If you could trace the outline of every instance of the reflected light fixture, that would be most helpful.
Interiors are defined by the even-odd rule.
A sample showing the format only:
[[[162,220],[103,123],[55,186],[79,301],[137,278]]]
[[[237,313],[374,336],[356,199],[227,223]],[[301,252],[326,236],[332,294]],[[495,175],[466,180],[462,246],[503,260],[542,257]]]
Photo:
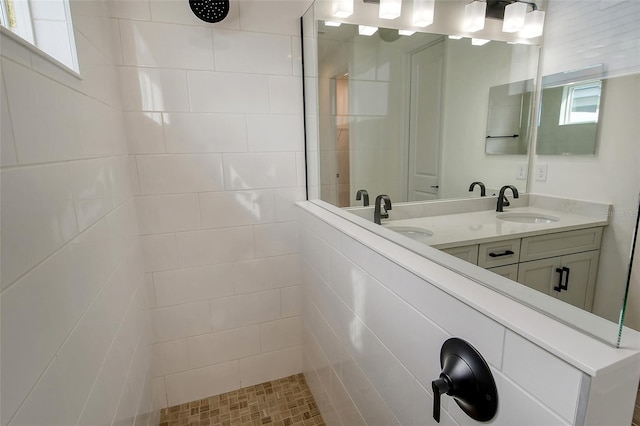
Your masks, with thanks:
[[[484,29],[486,8],[487,5],[485,1],[479,1],[477,0],[470,3],[465,6],[464,22],[463,27],[464,31],[469,32],[475,32]]]
[[[353,0],[333,0],[333,5],[332,9],[333,13],[333,16],[341,18],[345,18],[351,16],[353,12],[354,7]]]
[[[463,36],[449,35],[448,38],[451,39],[455,40],[459,40],[463,38]]]
[[[433,23],[434,19],[435,0],[413,0],[413,6],[412,25],[420,27],[427,27]]]
[[[372,35],[376,33],[378,29],[378,27],[372,26],[359,25],[358,28],[359,35],[371,36]]]
[[[517,32],[523,30],[525,23],[525,19],[529,5],[524,2],[515,1],[515,2],[510,4],[505,7],[504,12],[504,17],[502,31],[509,33]]]
[[[534,10],[526,14],[523,30],[520,33],[521,36],[525,38],[533,38],[538,37],[542,35],[543,31],[545,12],[540,10]]]
[[[481,46],[486,44],[490,42],[490,40],[486,39],[472,38],[471,43],[475,46]]]
[[[341,26],[342,23],[341,22],[331,21],[326,21],[324,22],[325,26],[332,27],[337,27]]]
[[[380,0],[379,11],[379,18],[384,19],[389,19],[389,20],[398,18],[401,14],[402,0]]]
[[[398,30],[399,35],[406,36],[410,36],[414,34],[415,32],[416,31],[408,30]]]

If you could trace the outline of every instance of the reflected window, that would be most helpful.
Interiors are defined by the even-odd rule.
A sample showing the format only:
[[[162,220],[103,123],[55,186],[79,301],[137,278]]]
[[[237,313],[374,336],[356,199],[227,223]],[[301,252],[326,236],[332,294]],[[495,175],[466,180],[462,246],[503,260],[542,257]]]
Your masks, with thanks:
[[[567,125],[583,123],[597,123],[598,121],[600,98],[602,81],[595,81],[591,82],[564,86],[562,108],[559,125]]]

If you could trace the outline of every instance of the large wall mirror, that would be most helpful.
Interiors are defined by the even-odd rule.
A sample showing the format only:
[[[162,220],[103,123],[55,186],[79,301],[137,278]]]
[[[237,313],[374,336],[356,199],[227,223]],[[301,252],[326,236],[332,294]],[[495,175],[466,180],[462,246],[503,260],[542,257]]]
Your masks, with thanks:
[[[639,125],[640,57],[637,50],[622,61],[624,46],[638,46],[638,34],[623,31],[625,22],[640,18],[640,8],[630,1],[619,2],[624,11],[604,6],[586,15],[575,14],[579,2],[550,0],[537,6],[547,10],[542,66],[538,66],[541,38],[528,39],[502,32],[502,19],[487,18],[484,30],[471,34],[460,30],[466,2],[435,1],[435,23],[426,30],[413,27],[405,13],[393,21],[378,18],[378,4],[356,0],[354,14],[336,22],[330,1],[317,1],[303,18],[303,29],[309,198],[364,227],[613,345],[619,344],[620,320],[630,276],[630,250],[637,226],[640,173]],[[627,310],[627,325],[640,329],[640,304]],[[609,38],[572,33],[586,21]],[[600,41],[597,54],[589,53],[589,42]],[[385,208],[383,193],[391,201],[392,209]],[[369,26],[369,34],[362,33],[361,25]],[[402,5],[409,15],[411,2]],[[627,299],[639,299],[632,290]]]

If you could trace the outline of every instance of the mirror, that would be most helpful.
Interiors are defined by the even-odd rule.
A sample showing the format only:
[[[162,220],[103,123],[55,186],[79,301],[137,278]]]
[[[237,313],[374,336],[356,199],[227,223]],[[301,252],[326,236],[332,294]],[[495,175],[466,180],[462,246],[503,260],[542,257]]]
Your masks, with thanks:
[[[604,81],[602,77],[604,70],[604,65],[600,64],[580,70],[560,73],[544,77],[542,81],[542,90],[536,153],[540,155],[594,155],[596,151],[596,140],[601,98]]]
[[[556,43],[551,36],[544,52],[549,56],[541,69],[544,77],[536,76],[537,46],[499,43],[494,40],[510,41],[494,32],[486,46],[471,46],[469,39],[453,40],[441,34],[454,34],[457,26],[437,26],[439,34],[416,34],[388,40],[388,30],[369,37],[355,35],[355,27],[341,26],[345,34],[330,36],[322,21],[330,16],[321,5],[305,16],[305,83],[309,196],[325,207],[403,246],[615,346],[617,342],[620,316],[630,267],[629,248],[636,231],[637,196],[640,192],[640,161],[636,135],[640,134],[640,113],[635,94],[640,86],[638,55],[629,56],[631,64],[612,61],[617,70],[600,65],[601,94],[595,109],[592,95],[586,112],[593,117],[596,110],[595,152],[589,155],[555,155],[571,151],[565,147],[549,150],[559,138],[551,135],[552,143],[538,137],[538,126],[527,126],[525,149],[529,154],[492,155],[486,136],[493,126],[492,105],[517,105],[517,100],[492,101],[524,81],[536,82],[531,96],[523,89],[522,105],[531,105],[512,115],[532,123],[538,123],[542,110],[524,98],[544,97],[538,81],[550,87],[577,87],[575,82],[595,80],[574,78],[575,74],[562,72],[574,57],[567,53],[567,44]],[[411,115],[412,102],[419,98],[411,88],[412,68],[411,54],[442,45],[445,69],[443,83],[435,93],[440,96],[441,108],[434,114]],[[551,229],[589,234],[593,245],[566,251],[566,237],[546,245],[557,254],[526,258],[522,253]],[[440,178],[427,184],[439,186],[437,194],[411,194],[409,174],[401,167],[404,161],[408,172],[412,163],[406,159],[418,160],[420,167],[436,162],[443,177],[454,170],[459,180]],[[428,127],[430,120],[441,123],[434,132],[441,140],[439,155],[411,153],[409,141],[417,125]],[[457,223],[457,229],[479,234],[490,231],[502,235],[496,250],[486,250],[483,244],[497,241],[495,236],[475,239],[471,245],[443,240],[442,220]],[[392,196],[393,208],[379,226],[373,223],[373,208],[354,201],[357,189],[368,189],[372,202],[381,192]],[[497,190],[510,183],[520,192],[517,200],[507,191],[511,205],[502,213],[496,213]],[[356,11],[348,22],[383,26],[377,16]],[[484,179],[488,195],[481,198],[477,187],[469,199],[468,184]],[[497,55],[520,59],[504,61],[503,73],[495,69]],[[515,255],[519,261],[499,266],[491,261]],[[555,3],[566,11],[553,16],[571,19],[571,6]],[[353,150],[352,142],[360,144],[359,134],[374,144]],[[517,236],[518,245],[502,247],[505,236]],[[587,70],[596,56],[586,54],[581,66]],[[534,283],[519,279],[520,269],[536,279]],[[464,217],[485,217],[482,221],[461,224]],[[405,114],[390,121],[383,121],[392,111]],[[362,164],[357,158],[366,148],[371,152]],[[569,288],[582,287],[579,297],[564,288],[570,283]],[[436,2],[436,14],[440,6],[452,8],[454,2]],[[349,152],[340,162],[334,158],[338,150]],[[439,69],[438,58],[426,65]],[[405,73],[404,87],[395,76]],[[330,59],[335,51],[340,51],[340,60]],[[456,62],[458,52],[469,62]],[[388,58],[405,57],[395,65]],[[583,224],[565,222],[571,216]],[[612,37],[608,45],[616,47],[617,39]],[[566,25],[558,17],[555,28]],[[453,84],[456,96],[448,97]],[[490,262],[479,262],[483,253]],[[392,127],[400,132],[390,138]],[[323,169],[323,161],[335,166]],[[345,181],[330,180],[338,175]],[[322,192],[326,184],[332,192]],[[333,206],[349,207],[341,211]]]
[[[337,28],[318,20],[318,56],[320,199],[340,207],[362,205],[356,199],[357,190],[365,189],[372,194],[387,194],[395,202],[430,200],[479,196],[478,192],[469,193],[471,182],[482,181],[492,195],[504,184],[513,185],[521,191],[526,191],[526,176],[517,176],[518,164],[526,165],[533,82],[537,72],[538,46],[493,42],[480,46],[473,46],[470,39],[453,40],[443,35],[417,32],[411,35],[400,35],[396,29],[380,28],[371,36],[358,35],[358,26],[344,23]],[[502,138],[504,131],[518,137]],[[490,134],[484,138],[488,126]]]

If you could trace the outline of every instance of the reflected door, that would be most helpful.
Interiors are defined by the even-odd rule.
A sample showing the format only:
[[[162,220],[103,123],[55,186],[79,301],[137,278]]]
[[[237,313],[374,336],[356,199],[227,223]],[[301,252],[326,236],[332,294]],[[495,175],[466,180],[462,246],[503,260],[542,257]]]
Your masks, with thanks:
[[[444,57],[444,42],[441,41],[411,54],[411,87],[409,152],[408,201],[415,201],[437,199],[439,186],[440,142],[440,130],[442,94],[441,90],[442,84]]]

